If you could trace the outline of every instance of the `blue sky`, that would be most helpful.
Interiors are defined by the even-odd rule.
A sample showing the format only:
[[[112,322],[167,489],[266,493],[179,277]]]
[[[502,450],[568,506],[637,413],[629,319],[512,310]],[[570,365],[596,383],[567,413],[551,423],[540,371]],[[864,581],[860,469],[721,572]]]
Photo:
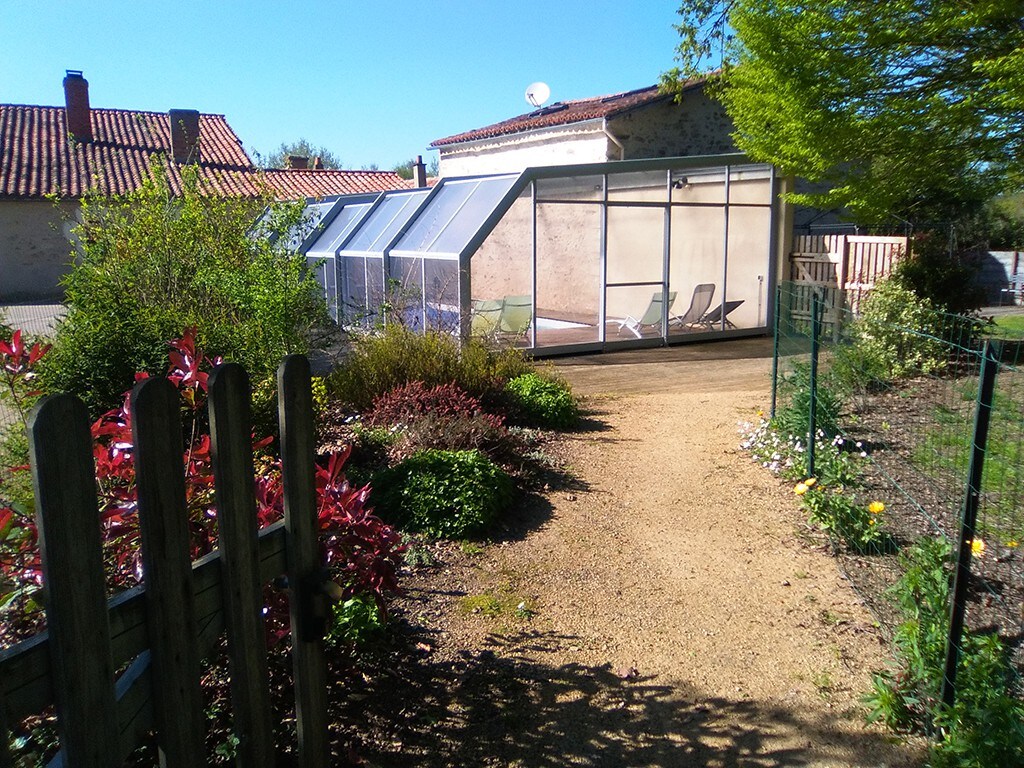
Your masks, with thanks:
[[[419,154],[431,158],[430,141],[529,111],[523,92],[529,83],[540,80],[550,84],[551,102],[605,94],[651,85],[673,62],[677,0],[421,0],[336,0],[332,2],[238,2],[234,0],[115,1],[87,3],[50,0],[0,0],[0,103],[63,105],[62,79],[66,69],[84,70],[93,106],[160,111],[182,108],[225,114],[247,149],[266,153],[300,137],[330,149],[351,169],[376,164],[385,169]]]

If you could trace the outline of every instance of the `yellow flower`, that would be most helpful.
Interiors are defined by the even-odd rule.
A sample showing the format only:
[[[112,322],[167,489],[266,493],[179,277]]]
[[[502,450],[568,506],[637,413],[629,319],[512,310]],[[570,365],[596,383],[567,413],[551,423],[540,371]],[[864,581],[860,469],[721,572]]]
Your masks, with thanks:
[[[1016,548],[1019,546],[1019,542],[1014,539],[1012,539],[1007,542],[1007,547],[1012,548]]]
[[[981,557],[984,552],[986,547],[985,543],[982,539],[978,538],[971,541],[971,548],[973,555],[977,557]]]
[[[812,477],[805,480],[804,483],[808,488],[812,487],[817,483],[817,479],[813,477]]]
[[[876,520],[875,518],[871,518],[869,521],[869,525],[873,526],[874,525],[876,524]]]
[[[809,488],[807,484],[802,482],[796,484],[794,488],[794,493],[799,496],[803,495],[807,492]]]
[[[872,501],[869,505],[868,509],[871,514],[876,515],[881,513],[885,511],[885,506],[883,502],[879,501]]]

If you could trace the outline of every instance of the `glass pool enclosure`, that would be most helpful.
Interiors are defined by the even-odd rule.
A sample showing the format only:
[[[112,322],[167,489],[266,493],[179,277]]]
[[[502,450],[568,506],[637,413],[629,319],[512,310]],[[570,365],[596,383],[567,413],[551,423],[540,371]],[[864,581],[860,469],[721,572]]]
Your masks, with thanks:
[[[747,335],[766,331],[776,272],[781,183],[771,166],[749,163],[740,154],[529,168],[519,173],[442,179],[433,187],[310,201],[310,214],[318,223],[300,247],[317,274],[333,318],[347,329],[368,329],[396,321],[416,330],[436,329],[468,336],[479,335],[548,354],[632,345],[661,344],[711,336]]]

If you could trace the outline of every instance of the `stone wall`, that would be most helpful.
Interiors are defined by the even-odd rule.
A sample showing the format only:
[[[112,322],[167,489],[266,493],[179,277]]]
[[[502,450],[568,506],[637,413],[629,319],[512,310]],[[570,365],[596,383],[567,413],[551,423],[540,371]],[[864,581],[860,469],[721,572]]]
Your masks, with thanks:
[[[71,262],[71,246],[68,236],[71,220],[78,207],[77,203],[62,203],[59,207],[48,201],[1,201],[0,206],[0,302],[41,301],[61,300],[63,292],[58,283],[61,277],[69,270]]]
[[[720,104],[707,98],[701,90],[686,93],[681,104],[668,99],[645,106],[608,120],[608,129],[622,144],[625,150],[625,159],[653,158],[717,154],[735,152],[736,148],[731,136],[733,125]]]

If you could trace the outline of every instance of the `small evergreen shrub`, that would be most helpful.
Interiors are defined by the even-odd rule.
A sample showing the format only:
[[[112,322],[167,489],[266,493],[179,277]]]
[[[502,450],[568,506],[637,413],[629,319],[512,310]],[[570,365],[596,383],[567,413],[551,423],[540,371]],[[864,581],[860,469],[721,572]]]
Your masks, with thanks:
[[[513,487],[511,477],[479,451],[426,450],[413,455],[393,467],[378,473],[373,480],[372,501],[380,515],[410,530],[422,532],[434,538],[459,539],[483,532],[511,502]]]
[[[773,425],[781,435],[802,439],[806,445],[809,432],[811,392],[811,371],[809,363],[800,362],[795,364],[790,374],[783,379],[780,389],[785,399],[777,410]],[[829,439],[837,435],[839,418],[842,407],[842,398],[831,384],[828,376],[820,371],[817,380],[815,410],[816,429]]]
[[[409,423],[398,437],[392,450],[392,457],[403,458],[423,450],[434,449],[454,451],[479,450],[493,459],[500,460],[504,459],[514,443],[505,429],[495,423],[496,417],[484,413],[472,416],[449,417],[426,414]]]
[[[511,401],[513,413],[524,423],[546,427],[563,429],[575,426],[579,419],[579,406],[568,385],[552,379],[543,377],[534,372],[528,372],[512,379],[505,385],[505,392]]]
[[[387,429],[391,437],[388,453],[393,461],[399,461],[423,450],[431,449],[448,450],[480,450],[491,456],[500,455],[509,441],[502,416],[483,412],[480,401],[452,383],[429,387],[420,382],[411,382],[375,399],[373,407],[363,416],[362,429]]]

